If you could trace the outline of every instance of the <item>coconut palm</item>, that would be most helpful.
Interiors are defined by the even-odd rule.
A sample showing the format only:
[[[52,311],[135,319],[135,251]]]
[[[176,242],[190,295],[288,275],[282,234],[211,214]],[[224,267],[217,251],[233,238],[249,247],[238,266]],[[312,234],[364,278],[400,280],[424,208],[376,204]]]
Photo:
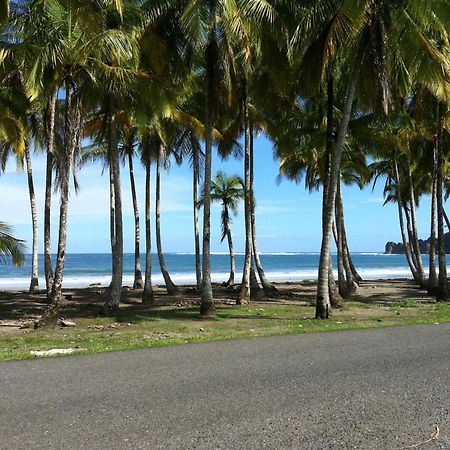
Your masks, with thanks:
[[[241,178],[237,176],[230,176],[219,170],[211,183],[211,202],[221,202],[222,211],[221,214],[221,243],[227,238],[230,256],[230,274],[229,279],[224,283],[225,287],[234,284],[235,272],[235,259],[231,225],[232,225],[232,219],[230,213],[237,217],[239,203],[245,196],[243,186],[243,182]]]
[[[436,89],[446,72],[444,58],[436,51],[425,33],[437,22],[433,18],[438,12],[440,2],[432,2],[429,13],[422,8],[416,8],[414,2],[362,2],[349,0],[339,4],[337,9],[326,26],[316,28],[318,35],[312,30],[313,42],[309,47],[322,59],[321,66],[326,68],[345,42],[345,55],[348,62],[347,92],[335,144],[331,155],[329,181],[323,208],[323,231],[318,281],[316,315],[319,319],[328,317],[330,305],[328,287],[330,245],[339,171],[354,100],[360,80],[366,94],[372,92],[373,96],[366,96],[376,110],[386,113],[392,108],[391,81],[401,84],[400,77],[404,75],[404,69],[413,71],[417,79],[426,81]],[[387,41],[391,46],[389,55],[386,51]],[[352,37],[354,45],[349,45],[348,37]],[[309,23],[302,21],[299,29],[304,30],[303,23]]]
[[[187,37],[201,56],[204,69],[204,89],[206,94],[205,129],[205,153],[203,227],[203,246],[202,291],[200,313],[204,316],[210,316],[215,315],[215,310],[211,285],[210,244],[211,172],[213,137],[213,130],[217,122],[218,114],[219,96],[223,95],[226,99],[226,87],[231,87],[235,72],[234,64],[235,54],[232,46],[233,42],[240,45],[239,50],[248,55],[250,41],[245,20],[265,18],[268,22],[273,16],[272,6],[266,0],[257,0],[229,2],[224,0],[211,1],[207,0],[188,0],[184,6],[180,20]],[[250,222],[246,228],[250,231]]]
[[[13,264],[19,266],[23,265],[24,261],[25,242],[16,238],[12,235],[12,231],[11,227],[4,222],[0,221],[0,260],[6,263],[9,257],[11,258]]]

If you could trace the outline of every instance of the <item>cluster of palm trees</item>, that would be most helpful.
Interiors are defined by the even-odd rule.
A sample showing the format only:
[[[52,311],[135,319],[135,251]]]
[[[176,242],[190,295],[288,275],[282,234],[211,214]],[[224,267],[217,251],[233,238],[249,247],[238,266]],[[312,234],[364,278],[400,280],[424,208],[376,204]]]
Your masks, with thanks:
[[[316,306],[316,317],[328,318],[331,306],[354,291],[359,279],[350,257],[344,223],[341,182],[365,184],[373,176],[386,175],[386,198],[397,202],[407,256],[415,280],[435,292],[439,299],[449,299],[445,262],[443,209],[449,142],[450,59],[449,52],[450,5],[444,0],[383,0],[159,0],[0,0],[0,140],[4,148],[27,160],[31,141],[46,151],[47,161],[44,232],[45,276],[51,315],[58,309],[64,270],[69,189],[73,178],[76,186],[75,168],[93,158],[103,158],[110,172],[110,223],[112,262],[112,276],[104,312],[116,311],[121,297],[123,261],[121,158],[128,158],[135,210],[137,244],[141,236],[132,163],[137,155],[146,169],[145,272],[142,278],[139,248],[136,244],[135,288],[143,288],[143,302],[153,302],[151,280],[150,180],[152,162],[156,162],[156,227],[160,264],[168,290],[177,293],[162,258],[159,213],[160,168],[171,159],[189,158],[193,168],[193,201],[197,283],[201,296],[200,314],[207,317],[216,314],[211,284],[210,237],[211,202],[220,197],[219,179],[213,180],[211,171],[214,146],[222,157],[244,153],[245,259],[238,303],[247,303],[258,286],[256,271],[266,295],[275,291],[265,276],[257,251],[253,186],[253,147],[255,134],[264,133],[273,141],[282,174],[296,180],[304,178],[309,189],[323,188],[323,223]],[[415,209],[421,194],[432,194],[431,234],[434,238],[429,280],[425,280],[415,221]],[[56,265],[52,268],[50,225],[52,191],[55,184],[61,194]],[[334,281],[330,258],[333,233],[338,251],[338,285]],[[223,201],[224,235],[231,242],[229,210],[235,207]],[[204,207],[202,243],[198,227],[200,206]],[[439,280],[436,276],[435,247],[439,256]],[[371,167],[365,162],[368,156],[374,161]],[[198,194],[201,178],[202,194]]]

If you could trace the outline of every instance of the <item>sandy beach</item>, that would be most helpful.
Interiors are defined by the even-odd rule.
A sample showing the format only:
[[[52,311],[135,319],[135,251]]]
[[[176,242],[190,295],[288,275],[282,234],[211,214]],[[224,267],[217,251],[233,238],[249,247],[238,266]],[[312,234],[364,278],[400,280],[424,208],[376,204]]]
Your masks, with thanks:
[[[356,295],[350,300],[371,304],[390,304],[404,301],[427,302],[434,302],[433,298],[427,295],[426,291],[419,288],[412,280],[404,279],[398,279],[362,281]],[[1,290],[0,295],[0,329],[11,328],[23,321],[35,320],[40,316],[47,306],[46,302],[45,291],[33,294],[23,290]],[[87,288],[77,288],[63,289],[64,299],[61,304],[61,316],[91,316],[99,313],[104,302],[105,286],[92,286]],[[309,281],[301,282],[286,282],[274,283],[278,291],[276,296],[268,298],[263,295],[254,300],[258,303],[284,304],[304,306],[314,304],[316,292],[316,282]],[[180,286],[182,294],[178,296],[169,296],[163,286],[154,286],[155,306],[174,305],[183,307],[199,305],[200,300],[194,285]],[[130,312],[150,307],[141,303],[141,291],[135,291],[124,285],[121,308]],[[213,284],[214,295],[216,303],[232,305],[236,303],[239,285],[227,289],[218,284]]]

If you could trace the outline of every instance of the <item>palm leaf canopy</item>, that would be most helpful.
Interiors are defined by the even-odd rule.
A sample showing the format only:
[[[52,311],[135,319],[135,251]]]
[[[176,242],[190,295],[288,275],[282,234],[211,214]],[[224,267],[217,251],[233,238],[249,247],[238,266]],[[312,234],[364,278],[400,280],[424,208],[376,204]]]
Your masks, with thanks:
[[[8,262],[8,258],[11,258],[14,265],[20,266],[24,264],[24,260],[25,242],[16,238],[12,235],[12,231],[11,227],[4,222],[0,222],[0,260],[4,263]]]

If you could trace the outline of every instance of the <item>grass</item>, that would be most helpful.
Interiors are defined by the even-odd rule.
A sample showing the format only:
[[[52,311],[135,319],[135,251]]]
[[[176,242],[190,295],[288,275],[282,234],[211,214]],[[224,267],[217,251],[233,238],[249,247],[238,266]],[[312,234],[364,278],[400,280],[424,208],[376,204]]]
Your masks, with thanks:
[[[198,306],[162,306],[154,308],[124,308],[114,319],[99,317],[75,317],[76,327],[34,331],[30,330],[14,330],[0,331],[0,360],[6,360],[32,358],[31,350],[48,350],[54,348],[75,348],[80,353],[88,353],[130,349],[195,342],[201,342],[249,337],[364,328],[384,327],[388,326],[450,322],[450,303],[421,303],[414,301],[404,300],[388,305],[382,305],[353,302],[346,303],[343,309],[334,311],[331,319],[324,321],[314,319],[314,307],[294,304],[280,305],[264,302],[243,306],[222,304],[217,306],[217,317],[213,319],[198,320]]]

